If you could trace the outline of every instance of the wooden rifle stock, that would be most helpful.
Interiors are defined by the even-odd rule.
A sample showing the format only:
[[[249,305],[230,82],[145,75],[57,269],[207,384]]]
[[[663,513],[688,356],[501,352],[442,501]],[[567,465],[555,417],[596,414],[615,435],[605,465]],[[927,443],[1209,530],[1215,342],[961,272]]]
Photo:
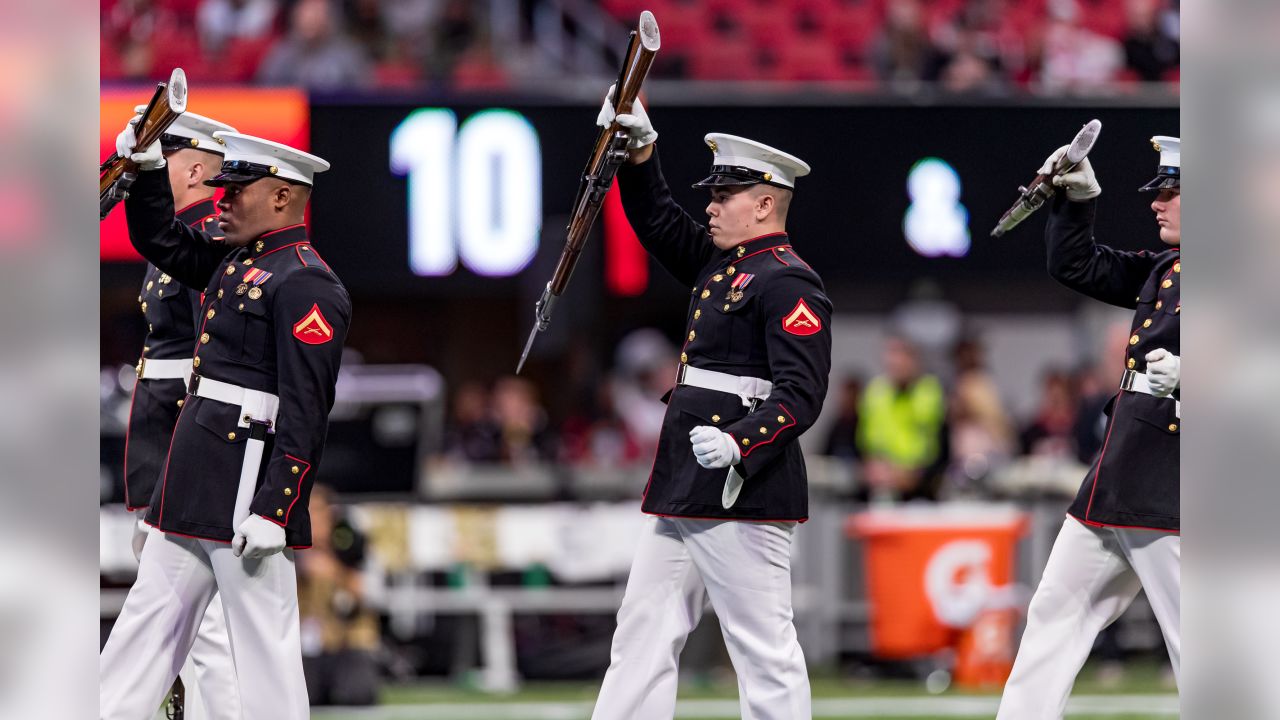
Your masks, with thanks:
[[[175,68],[168,83],[158,83],[153,95],[142,114],[142,118],[135,130],[137,137],[137,143],[133,150],[147,147],[159,140],[169,127],[186,109],[187,89],[185,74],[181,68]],[[116,204],[128,196],[128,188],[136,178],[138,166],[127,157],[121,157],[118,153],[114,153],[100,165],[100,220],[105,218]]]
[[[520,358],[516,372],[521,371],[538,333],[548,328],[555,301],[565,292],[586,240],[619,167],[627,160],[628,133],[616,121],[600,130],[583,173],[573,207],[565,244],[554,272],[535,307],[535,323]],[[646,10],[641,15],[638,28],[630,33],[628,47],[615,88],[613,104],[616,115],[630,112],[660,45],[658,26],[652,13]]]

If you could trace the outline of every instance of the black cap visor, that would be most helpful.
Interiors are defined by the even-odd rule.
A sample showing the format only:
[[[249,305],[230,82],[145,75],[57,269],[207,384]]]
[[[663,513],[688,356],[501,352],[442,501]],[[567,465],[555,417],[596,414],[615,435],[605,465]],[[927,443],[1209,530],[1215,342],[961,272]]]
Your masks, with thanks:
[[[1143,186],[1139,188],[1139,192],[1157,192],[1168,189],[1180,189],[1180,167],[1163,166],[1159,168],[1157,176],[1152,180]]]

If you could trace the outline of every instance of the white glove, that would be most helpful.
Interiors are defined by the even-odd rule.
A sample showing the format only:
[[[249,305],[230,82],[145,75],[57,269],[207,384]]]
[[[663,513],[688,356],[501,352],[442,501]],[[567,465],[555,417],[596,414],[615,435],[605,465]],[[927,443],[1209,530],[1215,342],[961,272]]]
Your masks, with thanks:
[[[145,523],[143,519],[147,513],[148,508],[142,508],[135,511],[135,520],[131,542],[131,546],[136,560],[140,560],[140,556],[146,541],[150,533],[150,527]]]
[[[285,528],[255,514],[251,514],[237,529],[232,542],[233,554],[237,557],[243,556],[247,558],[263,558],[282,551],[286,541]]]
[[[729,467],[738,463],[741,458],[740,453],[732,437],[716,428],[709,426],[698,426],[691,430],[690,437],[693,451],[698,462],[702,467],[711,469]]]
[[[1087,156],[1071,171],[1054,176],[1051,181],[1054,186],[1065,188],[1068,200],[1078,202],[1084,201],[1101,195],[1101,189]],[[1048,174],[1052,173],[1057,163],[1063,158],[1069,146],[1064,145],[1049,156],[1039,170],[1039,174]]]
[[[637,97],[632,105],[630,113],[618,114],[615,119],[615,112],[611,100],[616,88],[615,84],[611,85],[597,118],[597,125],[601,127],[607,127],[616,119],[617,123],[627,129],[629,138],[627,146],[629,150],[636,150],[651,144],[656,141],[658,134],[654,129],[641,101]]]
[[[1150,387],[1155,395],[1159,397],[1165,397],[1169,395],[1180,385],[1180,357],[1169,353],[1166,349],[1158,348],[1146,354],[1145,358],[1147,362],[1146,373]]]
[[[138,165],[141,171],[150,171],[165,167],[166,163],[161,146],[158,140],[140,152],[132,152],[137,143],[136,126],[143,117],[139,114],[133,117],[116,139],[116,153],[122,157],[127,157]]]

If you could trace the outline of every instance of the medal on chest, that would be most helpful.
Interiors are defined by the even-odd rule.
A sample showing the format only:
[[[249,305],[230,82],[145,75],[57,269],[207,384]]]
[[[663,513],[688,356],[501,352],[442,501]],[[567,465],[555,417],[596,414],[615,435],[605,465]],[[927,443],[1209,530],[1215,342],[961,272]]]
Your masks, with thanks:
[[[733,281],[730,286],[729,290],[725,297],[729,302],[736,303],[743,299],[744,295],[743,291],[750,283],[754,278],[754,274],[744,273],[740,273]]]

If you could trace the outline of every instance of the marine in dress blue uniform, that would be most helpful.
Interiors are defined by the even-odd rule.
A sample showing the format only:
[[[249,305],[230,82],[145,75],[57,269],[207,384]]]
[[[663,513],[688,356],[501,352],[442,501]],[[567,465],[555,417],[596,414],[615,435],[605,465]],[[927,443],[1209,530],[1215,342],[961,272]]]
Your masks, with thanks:
[[[1116,366],[1117,392],[1108,405],[1104,443],[1070,508],[1028,611],[1027,626],[999,708],[998,720],[1056,720],[1063,716],[1072,685],[1099,632],[1120,616],[1140,590],[1145,591],[1165,639],[1176,677],[1180,672],[1179,402],[1180,364],[1180,139],[1158,135],[1151,140],[1160,157],[1157,176],[1140,190],[1158,193],[1152,205],[1165,251],[1120,251],[1095,242],[1092,234],[1100,187],[1088,159],[1052,181],[1066,191],[1054,196],[1045,234],[1051,276],[1072,289],[1106,303],[1135,310],[1124,364]],[[1049,158],[1041,172],[1049,173],[1065,147]]]
[[[131,240],[144,257],[185,285],[204,288],[192,361],[194,371],[147,521],[164,533],[145,544],[138,575],[102,656],[102,698],[112,697],[113,717],[141,718],[157,705],[171,679],[172,660],[188,651],[197,619],[215,592],[223,600],[239,684],[240,710],[245,718],[303,719],[310,715],[302,666],[293,549],[311,545],[307,500],[318,471],[352,304],[336,275],[310,243],[303,220],[315,174],[329,169],[325,160],[278,143],[238,133],[219,132],[227,150],[221,173],[208,183],[223,188],[219,225],[226,239],[221,244],[175,219],[166,173],[148,171],[147,152],[133,158],[142,168],[125,205]],[[151,658],[138,669],[137,657]]]
[[[149,262],[137,302],[147,323],[146,339],[136,367],[137,379],[133,391],[126,438],[124,471],[126,507],[144,517],[166,458],[175,423],[182,406],[191,372],[196,321],[200,305],[200,292],[187,287]],[[233,126],[193,113],[180,115],[159,139],[165,164],[179,221],[220,242],[213,196],[215,190],[203,183],[219,171],[223,160],[223,145],[212,134],[219,131],[234,131]],[[221,601],[215,597],[206,610],[194,642],[175,683],[175,704],[181,707],[187,720],[240,720],[236,674]],[[135,526],[132,547],[139,558],[146,541],[156,531],[139,518]],[[144,112],[146,105],[135,107],[135,113]]]
[[[811,701],[806,666],[792,621],[790,547],[796,525],[807,518],[807,480],[798,438],[816,420],[826,393],[830,363],[830,305],[817,274],[796,252],[784,225],[797,178],[809,173],[809,166],[792,155],[747,138],[715,133],[704,138],[714,157],[710,176],[695,185],[711,192],[707,225],[695,221],[674,202],[661,170],[654,142],[657,134],[638,100],[630,113],[616,117],[629,136],[630,159],[617,175],[624,210],[644,247],[691,293],[681,354],[642,508],[648,514],[620,608],[608,669],[593,714],[594,720],[657,719],[673,717],[680,650],[709,598],[716,611],[739,682],[743,716],[763,720],[809,718]],[[615,119],[607,100],[598,119],[603,126]]]

